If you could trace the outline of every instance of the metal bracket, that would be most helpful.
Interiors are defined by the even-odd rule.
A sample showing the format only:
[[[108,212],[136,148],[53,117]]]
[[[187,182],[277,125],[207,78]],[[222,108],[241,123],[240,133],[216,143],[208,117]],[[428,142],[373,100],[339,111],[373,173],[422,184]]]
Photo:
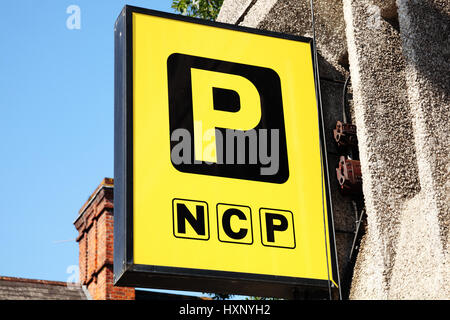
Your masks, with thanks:
[[[358,212],[357,207],[355,202],[353,200],[353,205],[355,209],[355,217],[356,215],[357,219],[355,222],[356,225],[354,233],[354,238],[352,244],[351,250],[350,251],[349,260],[351,261],[354,256],[354,253],[359,250],[361,228],[361,224],[363,223],[365,216],[365,214],[366,210],[364,206],[363,208],[359,214],[358,216]]]

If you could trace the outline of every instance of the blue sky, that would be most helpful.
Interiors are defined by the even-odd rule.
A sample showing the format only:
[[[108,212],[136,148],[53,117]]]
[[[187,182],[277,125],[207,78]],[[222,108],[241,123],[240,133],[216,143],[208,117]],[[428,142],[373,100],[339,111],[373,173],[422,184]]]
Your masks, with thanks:
[[[79,209],[104,177],[113,177],[113,85],[114,55],[113,30],[114,22],[125,4],[135,5],[163,11],[173,12],[170,0],[121,1],[117,0],[16,0],[1,2],[0,35],[0,153],[0,275],[50,280],[66,281],[72,275],[67,272],[69,267],[78,264],[78,245],[75,241],[77,234],[73,224]],[[70,15],[65,12],[70,5],[78,5],[81,10],[81,29],[69,30],[65,24]]]

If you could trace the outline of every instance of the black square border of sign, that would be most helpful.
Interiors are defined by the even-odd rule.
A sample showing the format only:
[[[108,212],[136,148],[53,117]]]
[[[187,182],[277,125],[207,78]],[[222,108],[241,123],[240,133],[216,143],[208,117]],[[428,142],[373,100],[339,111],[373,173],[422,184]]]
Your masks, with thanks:
[[[252,211],[251,207],[245,205],[241,205],[225,203],[217,203],[216,206],[216,214],[217,232],[217,237],[220,242],[227,243],[235,244],[248,245],[252,245],[254,242],[253,221],[252,215]],[[220,240],[220,234],[219,227],[220,229],[219,216],[219,206],[221,205],[229,206],[231,207],[235,207],[248,208],[250,211],[250,229],[252,241],[249,243],[245,242],[233,241]]]
[[[239,164],[195,163],[195,151],[194,144],[191,144],[191,160],[189,164],[176,164],[172,162],[173,167],[181,172],[237,179],[266,182],[281,184],[286,182],[289,177],[289,170],[286,139],[280,76],[273,69],[197,56],[178,53],[173,53],[167,58],[169,99],[170,137],[176,129],[182,128],[190,132],[192,138],[194,134],[194,129],[191,81],[190,72],[191,68],[224,73],[243,77],[252,83],[256,88],[261,99],[261,119],[254,129],[279,130],[279,169],[274,175],[261,175],[260,171],[264,166],[257,160],[257,164]],[[216,128],[225,138],[227,133],[225,128]],[[171,150],[179,142],[171,141]],[[227,158],[224,150],[220,150],[223,158]],[[183,115],[182,119],[177,115]]]
[[[174,237],[184,239],[207,241],[210,239],[210,235],[209,208],[208,203],[204,201],[198,200],[186,199],[178,198],[174,198],[172,201],[172,213],[173,233]],[[202,203],[206,205],[206,223],[208,235],[206,239],[183,236],[180,236],[176,234],[175,229],[176,229],[175,222],[175,201],[177,200],[193,202]]]
[[[297,36],[222,23],[126,5],[116,20],[114,31],[115,48],[114,122],[114,286],[143,287],[250,295],[290,298],[297,298],[301,292],[323,292],[324,297],[339,299],[340,295],[339,280],[333,219],[323,121],[323,113],[321,104],[315,44],[311,38]],[[325,258],[328,262],[328,255],[332,264],[327,266],[333,277],[326,280],[225,271],[185,268],[169,266],[142,265],[134,263],[133,252],[133,119],[132,109],[133,103],[132,13],[137,13],[214,27],[309,43],[311,47],[319,121],[319,125],[324,192],[323,196],[327,206],[326,214],[328,218],[328,230],[330,245],[330,251]]]
[[[264,242],[262,236],[261,237],[261,244],[264,246],[269,247],[273,247],[291,249],[295,249],[296,247],[295,230],[293,214],[292,212],[288,210],[276,209],[271,208],[267,208],[263,207],[265,208],[259,208],[258,212],[259,214],[259,224],[261,236],[263,232],[261,214],[262,216],[262,210],[272,211],[285,212],[289,212],[292,224],[292,226],[294,234],[294,246],[290,247],[286,246],[280,246],[264,244]]]

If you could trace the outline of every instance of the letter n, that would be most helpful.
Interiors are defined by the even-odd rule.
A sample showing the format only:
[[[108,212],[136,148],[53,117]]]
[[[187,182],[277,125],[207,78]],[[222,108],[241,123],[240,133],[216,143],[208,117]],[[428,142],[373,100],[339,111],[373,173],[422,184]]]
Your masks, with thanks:
[[[193,200],[179,199],[173,199],[173,220],[174,236],[178,238],[183,238],[203,240],[209,240],[209,217],[208,206],[206,202]]]

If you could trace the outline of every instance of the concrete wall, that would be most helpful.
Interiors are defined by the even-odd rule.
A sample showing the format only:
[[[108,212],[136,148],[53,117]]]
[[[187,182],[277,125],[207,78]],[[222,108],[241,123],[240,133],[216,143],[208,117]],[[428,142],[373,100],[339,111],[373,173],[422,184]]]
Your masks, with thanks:
[[[364,193],[368,216],[368,230],[355,269],[351,297],[367,299],[449,298],[448,256],[448,192],[444,187],[448,183],[449,147],[449,95],[448,60],[441,54],[448,40],[449,1],[398,1],[398,21],[392,19],[392,9],[386,17],[376,1],[344,0],[344,8],[350,68],[354,92],[355,111],[364,184]]]
[[[351,115],[358,128],[359,153],[362,167],[364,200],[367,211],[367,226],[354,271],[347,258],[353,237],[354,215],[350,200],[335,192],[333,199],[340,270],[343,288],[351,286],[350,299],[419,299],[450,298],[450,258],[448,249],[450,214],[449,210],[450,196],[450,121],[450,1],[443,0],[315,0],[316,26],[322,93],[332,188],[337,188],[333,174],[338,152],[332,140],[331,130],[337,120],[342,120],[341,100],[343,81],[350,72],[353,94]],[[309,0],[225,0],[219,17],[219,21],[311,37],[311,28]]]
[[[344,8],[350,68],[354,95],[354,104],[363,179],[363,187],[367,212],[368,231],[363,244],[355,271],[355,281],[353,281],[353,295],[358,290],[366,290],[364,298],[385,298],[386,283],[390,280],[394,261],[403,206],[408,199],[416,195],[420,188],[418,179],[417,164],[407,92],[406,93],[405,64],[402,54],[400,33],[389,23],[382,19],[378,7],[367,2],[359,0],[344,1]]]

